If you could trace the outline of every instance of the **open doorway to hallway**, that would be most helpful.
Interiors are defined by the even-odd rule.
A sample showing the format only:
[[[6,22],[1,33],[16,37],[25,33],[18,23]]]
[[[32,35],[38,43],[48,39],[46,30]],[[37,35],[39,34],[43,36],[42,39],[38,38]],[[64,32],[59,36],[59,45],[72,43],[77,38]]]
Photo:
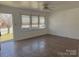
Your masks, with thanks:
[[[11,40],[13,39],[13,27],[12,18],[12,14],[4,13],[0,13],[0,42]]]

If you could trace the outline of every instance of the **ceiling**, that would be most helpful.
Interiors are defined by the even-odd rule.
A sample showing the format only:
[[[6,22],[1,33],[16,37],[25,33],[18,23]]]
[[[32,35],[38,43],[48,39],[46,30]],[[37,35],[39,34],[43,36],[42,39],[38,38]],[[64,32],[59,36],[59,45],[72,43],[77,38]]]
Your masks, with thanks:
[[[43,8],[42,4],[43,6],[43,2],[33,1],[0,1],[0,5],[4,5],[8,6],[13,7],[25,8],[29,8],[34,9],[32,8],[37,9],[42,9]]]
[[[6,1],[2,2],[4,1],[0,1],[0,4],[3,5],[14,7],[25,8],[30,8],[43,9],[43,4],[46,3],[48,4],[49,8],[50,9],[56,11],[64,10],[74,8],[78,8],[79,6],[79,1],[29,1],[31,2],[27,1],[7,1],[9,2]]]
[[[79,8],[79,1],[52,1],[54,2],[49,2],[49,6],[52,10],[57,11],[59,11],[69,9],[75,8]]]

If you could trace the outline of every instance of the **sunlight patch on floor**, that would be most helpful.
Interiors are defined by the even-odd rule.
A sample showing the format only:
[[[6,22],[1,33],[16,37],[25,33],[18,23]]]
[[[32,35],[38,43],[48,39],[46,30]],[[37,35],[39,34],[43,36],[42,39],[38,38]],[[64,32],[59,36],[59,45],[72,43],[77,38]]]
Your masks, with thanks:
[[[13,38],[13,34],[9,33],[7,34],[1,35],[0,38],[0,42],[7,41],[8,40],[12,40]]]

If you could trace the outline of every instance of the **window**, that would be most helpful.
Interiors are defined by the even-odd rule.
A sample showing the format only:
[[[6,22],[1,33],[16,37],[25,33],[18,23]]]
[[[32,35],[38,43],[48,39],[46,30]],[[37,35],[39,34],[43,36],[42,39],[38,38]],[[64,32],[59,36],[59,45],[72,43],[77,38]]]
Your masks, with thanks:
[[[45,21],[45,17],[43,16],[32,16],[26,15],[22,15],[22,28],[32,29],[30,30],[35,29],[42,29],[46,28]]]
[[[45,28],[45,17],[43,16],[39,16],[39,28]]]
[[[22,15],[22,28],[30,28],[30,16],[26,15]]]
[[[38,16],[32,16],[32,28],[38,28]]]

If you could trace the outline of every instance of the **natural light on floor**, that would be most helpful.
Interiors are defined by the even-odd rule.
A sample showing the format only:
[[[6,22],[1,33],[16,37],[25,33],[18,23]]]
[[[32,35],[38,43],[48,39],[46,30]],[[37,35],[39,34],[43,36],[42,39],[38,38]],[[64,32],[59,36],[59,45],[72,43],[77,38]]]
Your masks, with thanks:
[[[9,33],[5,34],[0,36],[0,42],[7,41],[7,40],[11,40],[13,38],[13,34]]]
[[[11,28],[13,27],[9,28],[10,30],[8,34],[8,30],[7,28],[2,28],[1,31],[0,42],[7,41],[8,40],[12,40],[13,38],[13,28]]]

